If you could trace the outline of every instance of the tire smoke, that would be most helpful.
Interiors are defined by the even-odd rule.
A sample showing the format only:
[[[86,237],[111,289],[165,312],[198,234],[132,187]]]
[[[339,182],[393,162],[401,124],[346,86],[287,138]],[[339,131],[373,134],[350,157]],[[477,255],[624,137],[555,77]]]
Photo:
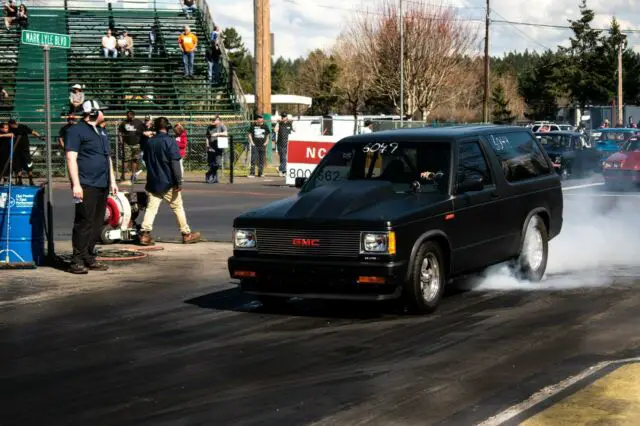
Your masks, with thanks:
[[[586,192],[574,193],[565,190],[564,205],[564,221],[561,233],[549,243],[549,253],[546,274],[541,282],[530,282],[517,279],[506,264],[495,265],[480,276],[470,280],[470,287],[474,290],[522,290],[526,291],[570,289],[609,286],[614,279],[632,277],[640,274],[640,194],[628,193],[618,197],[597,188]]]

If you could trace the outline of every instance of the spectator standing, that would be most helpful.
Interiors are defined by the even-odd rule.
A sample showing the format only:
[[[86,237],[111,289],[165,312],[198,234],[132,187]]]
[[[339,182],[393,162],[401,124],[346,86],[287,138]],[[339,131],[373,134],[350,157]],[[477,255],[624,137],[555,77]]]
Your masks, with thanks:
[[[192,14],[197,11],[196,3],[195,0],[181,0],[181,3],[183,11],[184,12],[187,19],[191,19],[193,18]]]
[[[207,150],[207,157],[209,168],[209,170],[206,175],[206,179],[207,183],[219,183],[219,169],[221,168],[222,158],[225,150],[219,146],[218,139],[220,137],[228,137],[227,129],[220,119],[219,115],[217,115],[214,120],[212,125],[208,126],[206,134],[206,138],[208,143]]]
[[[82,105],[85,100],[85,98],[82,86],[80,84],[76,84],[71,87],[70,97],[69,95],[70,108],[69,113],[77,113],[82,111]]]
[[[212,42],[210,44],[205,52],[205,57],[207,61],[208,65],[208,81],[210,85],[218,85],[220,76],[220,57],[222,53],[218,42]]]
[[[29,136],[32,135],[41,138],[40,134],[26,125],[20,124],[14,119],[8,121],[12,133],[17,137],[20,137],[15,153],[16,164],[15,168],[18,174],[18,185],[22,185],[22,174],[24,170],[28,173],[29,185],[33,186],[33,165],[31,157]]]
[[[144,123],[140,120],[135,118],[135,111],[129,110],[124,121],[119,125],[118,132],[120,145],[123,156],[123,164],[121,180],[125,180],[125,165],[128,160],[131,176],[131,184],[135,184],[140,156],[140,148],[141,138],[145,129]]]
[[[281,177],[286,175],[288,144],[290,134],[294,131],[292,122],[287,113],[282,113],[281,117],[276,126],[277,141],[276,144],[280,161],[279,170],[279,174]]]
[[[105,36],[102,37],[102,46],[104,57],[108,58],[111,53],[115,59],[118,55],[117,46],[117,42],[116,38],[112,34],[111,29],[108,29]]]
[[[10,154],[12,139],[15,136],[11,132],[8,123],[2,122],[0,125],[0,175],[3,179],[4,183],[7,183],[7,178],[9,175],[9,168]],[[14,145],[16,140],[13,140]]]
[[[58,145],[63,149],[65,148],[66,140],[68,131],[70,127],[76,124],[76,119],[75,115],[71,114],[67,114],[67,124],[62,127],[61,128],[59,132],[58,139]]]
[[[194,70],[194,60],[195,52],[197,48],[198,40],[197,36],[191,32],[189,25],[184,27],[184,32],[179,36],[178,41],[180,48],[182,52],[182,57],[184,69],[184,77],[192,77]]]
[[[151,29],[148,35],[148,39],[149,47],[148,56],[150,59],[155,52],[156,56],[158,53],[158,47],[157,43],[158,39],[157,26],[154,24],[151,28]]]
[[[214,28],[212,32],[211,33],[211,41],[212,43],[216,43],[220,41],[221,37],[221,32],[219,26],[215,25],[214,24]]]
[[[4,13],[5,17],[5,26],[7,31],[9,31],[13,21],[17,18],[18,10],[15,0],[7,0],[3,8]]]
[[[177,123],[174,127],[175,140],[178,147],[181,159],[180,160],[180,165],[182,174],[184,175],[184,167],[183,160],[186,155],[187,145],[188,147],[188,141],[187,132],[185,128],[183,127],[181,123]]]
[[[149,194],[147,207],[141,227],[140,244],[146,246],[155,244],[151,235],[152,227],[160,205],[164,200],[168,203],[175,216],[182,235],[183,244],[194,243],[200,241],[200,233],[192,231],[189,227],[183,205],[182,192],[183,177],[180,164],[181,158],[178,148],[173,138],[167,134],[170,126],[166,117],[158,117],[153,124],[157,134],[148,140],[142,148],[147,169],[147,182],[145,188]]]
[[[257,121],[250,127],[248,135],[251,151],[251,162],[250,171],[248,177],[251,178],[255,178],[256,163],[258,167],[258,177],[263,177],[264,163],[265,162],[266,146],[268,143],[270,134],[270,130],[267,124],[266,124],[262,115],[257,115]]]
[[[105,119],[101,108],[97,101],[89,100],[83,104],[83,121],[69,128],[65,145],[68,171],[72,186],[72,193],[75,203],[75,213],[72,237],[73,253],[69,272],[76,274],[86,274],[90,270],[106,271],[108,267],[97,262],[95,258],[95,245],[99,240],[105,216],[106,200],[109,193],[116,194],[118,190],[115,180],[115,176],[110,155],[110,147],[108,135],[100,125]]]
[[[27,29],[28,27],[28,21],[29,17],[27,7],[23,4],[21,4],[18,9],[17,15],[15,19],[15,23],[17,24],[20,29]]]

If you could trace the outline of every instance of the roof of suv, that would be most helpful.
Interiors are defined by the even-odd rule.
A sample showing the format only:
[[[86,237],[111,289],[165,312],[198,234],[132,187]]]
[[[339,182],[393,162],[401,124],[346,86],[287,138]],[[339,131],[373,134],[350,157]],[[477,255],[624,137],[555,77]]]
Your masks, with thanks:
[[[458,139],[467,137],[499,133],[518,132],[530,132],[530,130],[519,126],[489,125],[462,125],[458,126],[440,127],[438,128],[428,127],[388,130],[365,134],[346,137],[341,141],[348,142],[360,142],[364,140],[375,141],[396,141],[400,139],[407,141],[449,142]]]

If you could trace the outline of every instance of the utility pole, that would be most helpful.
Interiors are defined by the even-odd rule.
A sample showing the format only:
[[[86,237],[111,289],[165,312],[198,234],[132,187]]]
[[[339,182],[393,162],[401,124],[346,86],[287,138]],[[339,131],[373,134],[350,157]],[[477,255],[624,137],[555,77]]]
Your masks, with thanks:
[[[490,0],[486,0],[486,17],[485,40],[484,74],[484,88],[483,111],[483,120],[486,124],[489,122],[489,102],[490,80],[490,58],[489,54],[490,20]]]
[[[622,69],[622,41],[618,48],[618,125],[624,125],[625,118],[623,115],[623,92]]]
[[[255,77],[255,111],[259,114],[266,114],[265,120],[270,119],[271,109],[271,57],[270,8],[269,0],[254,0],[254,55]]]
[[[400,28],[400,121],[402,126],[404,119],[404,25],[403,0],[399,0],[399,6]]]

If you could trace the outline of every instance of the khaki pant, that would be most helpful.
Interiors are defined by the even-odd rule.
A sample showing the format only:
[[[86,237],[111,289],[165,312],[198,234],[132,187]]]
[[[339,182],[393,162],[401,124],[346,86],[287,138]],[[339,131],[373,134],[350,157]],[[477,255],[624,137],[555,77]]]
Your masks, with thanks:
[[[186,215],[184,210],[181,192],[173,189],[161,194],[148,193],[148,203],[142,225],[142,230],[144,231],[151,232],[155,218],[158,212],[159,207],[163,200],[167,202],[175,215],[179,229],[182,234],[190,234],[191,230],[187,222]]]

